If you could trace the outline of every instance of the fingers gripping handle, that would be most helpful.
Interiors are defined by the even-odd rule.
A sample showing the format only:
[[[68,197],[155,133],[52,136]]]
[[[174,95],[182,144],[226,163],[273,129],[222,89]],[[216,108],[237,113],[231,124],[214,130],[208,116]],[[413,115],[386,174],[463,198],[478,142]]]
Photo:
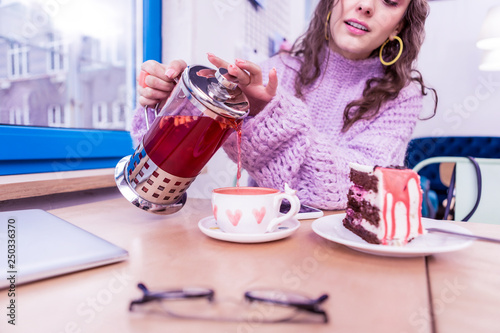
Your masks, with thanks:
[[[146,83],[145,82],[145,78],[149,75],[151,75],[149,73],[143,70],[141,70],[139,77],[139,85],[143,87],[144,88],[148,87]],[[145,106],[144,109],[144,113],[146,126],[147,130],[149,130],[151,121],[150,122],[148,112],[150,108],[149,106]],[[161,102],[156,104],[153,111],[154,111],[154,116],[153,121],[158,115]],[[177,84],[179,80],[177,77],[172,80],[174,80],[176,84]]]

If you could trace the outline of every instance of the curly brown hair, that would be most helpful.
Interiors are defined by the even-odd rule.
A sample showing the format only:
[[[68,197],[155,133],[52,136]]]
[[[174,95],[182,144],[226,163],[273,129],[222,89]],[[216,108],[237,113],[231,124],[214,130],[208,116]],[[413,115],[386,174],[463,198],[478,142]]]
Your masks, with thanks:
[[[350,102],[344,110],[344,123],[341,131],[345,132],[357,121],[364,119],[371,119],[378,115],[380,108],[382,104],[397,97],[402,89],[413,81],[419,83],[422,95],[427,95],[429,89],[434,94],[434,113],[431,117],[436,114],[438,99],[435,89],[427,87],[424,83],[421,73],[413,67],[425,37],[424,25],[429,12],[428,0],[411,0],[402,20],[402,29],[398,35],[403,40],[404,46],[400,59],[393,65],[385,66],[384,74],[381,78],[375,77],[367,80],[361,99]],[[329,12],[338,0],[320,0],[317,6],[312,20],[306,32],[294,43],[291,53],[297,56],[303,56],[303,60],[295,81],[295,89],[297,97],[303,97],[302,89],[311,84],[321,75],[320,66],[320,55],[324,47],[329,47],[325,38],[325,24]],[[383,49],[383,59],[394,59],[399,51],[399,43],[388,43]],[[370,57],[379,56],[380,47],[373,51]]]

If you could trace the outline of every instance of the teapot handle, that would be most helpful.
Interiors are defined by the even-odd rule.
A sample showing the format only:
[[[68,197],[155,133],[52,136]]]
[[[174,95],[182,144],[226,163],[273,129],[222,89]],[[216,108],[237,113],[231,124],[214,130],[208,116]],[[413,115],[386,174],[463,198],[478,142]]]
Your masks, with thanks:
[[[150,127],[149,123],[150,125],[148,114],[149,105],[144,108],[145,120],[147,129],[148,131]],[[160,104],[161,103],[157,103],[155,106],[154,110],[155,118],[158,116],[158,108]]]
[[[147,130],[149,130],[150,125],[148,114],[149,105],[144,108],[145,119]],[[158,116],[158,110],[160,103],[157,103],[155,106],[154,110],[155,118]],[[175,77],[177,78],[174,78],[175,83],[177,84],[179,80],[179,78]]]

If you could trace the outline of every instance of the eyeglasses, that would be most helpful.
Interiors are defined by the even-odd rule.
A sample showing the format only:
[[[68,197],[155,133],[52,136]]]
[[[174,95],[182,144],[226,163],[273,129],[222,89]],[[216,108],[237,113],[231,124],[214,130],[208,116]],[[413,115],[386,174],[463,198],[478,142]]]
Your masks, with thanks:
[[[131,301],[129,310],[170,316],[178,318],[220,321],[238,321],[267,323],[290,322],[308,322],[321,320],[324,324],[328,322],[328,315],[320,306],[329,297],[326,293],[318,298],[314,299],[292,292],[276,290],[255,290],[244,292],[244,298],[246,302],[222,301],[216,302],[215,293],[212,289],[195,287],[169,290],[158,292],[151,292],[143,283],[139,283],[138,287],[143,293],[142,298]]]

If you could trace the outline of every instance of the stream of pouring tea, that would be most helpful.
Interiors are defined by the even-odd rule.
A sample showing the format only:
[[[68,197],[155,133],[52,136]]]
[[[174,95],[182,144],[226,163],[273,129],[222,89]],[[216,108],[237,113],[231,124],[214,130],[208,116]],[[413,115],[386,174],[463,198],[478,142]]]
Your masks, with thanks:
[[[237,163],[237,176],[236,187],[238,187],[240,186],[239,182],[241,177],[241,171],[242,167],[241,156],[241,135],[242,137],[241,123],[237,126],[236,130],[237,140],[237,152],[238,156]]]

